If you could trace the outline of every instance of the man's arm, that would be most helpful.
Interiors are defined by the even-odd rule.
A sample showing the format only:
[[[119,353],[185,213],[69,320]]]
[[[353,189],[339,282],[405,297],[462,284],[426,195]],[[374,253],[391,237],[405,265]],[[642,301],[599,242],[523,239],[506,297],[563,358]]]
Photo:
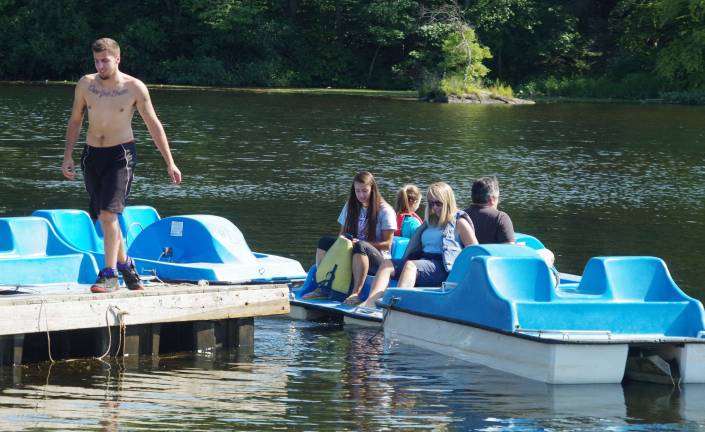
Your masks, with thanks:
[[[515,234],[512,222],[510,218],[507,214],[502,212],[500,215],[498,222],[498,243],[515,243]]]
[[[142,82],[138,81],[136,83],[137,94],[136,97],[136,106],[150,134],[162,156],[165,161],[169,175],[173,183],[179,184],[182,178],[180,171],[174,162],[165,132],[162,125],[157,116],[152,104],[148,90]]]
[[[466,219],[458,218],[456,229],[458,230],[459,234],[463,247],[478,244],[477,237],[476,239],[474,228]]]
[[[86,102],[84,97],[87,80],[84,76],[76,85],[72,112],[67,127],[64,155],[61,167],[62,173],[67,179],[75,179],[75,167],[72,155],[74,147],[78,139],[83,121],[84,114],[86,106]]]

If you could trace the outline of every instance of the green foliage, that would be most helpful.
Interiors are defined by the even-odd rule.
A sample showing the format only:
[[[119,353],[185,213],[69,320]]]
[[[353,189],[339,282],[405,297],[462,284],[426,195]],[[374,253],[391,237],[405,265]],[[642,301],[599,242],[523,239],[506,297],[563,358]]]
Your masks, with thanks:
[[[536,94],[553,94],[604,97],[657,98],[666,93],[676,101],[705,89],[705,0],[463,0],[208,0],[125,0],[118,2],[103,0],[0,0],[0,80],[76,80],[93,69],[89,44],[102,35],[114,38],[122,45],[121,69],[150,83],[256,86],[338,87],[406,89],[415,87],[423,94],[455,93],[485,86],[488,80],[500,80]],[[496,84],[496,95],[506,94],[512,88]]]
[[[594,40],[579,31],[579,22],[575,11],[569,7],[575,2],[566,2],[562,0],[475,0],[467,14],[476,27],[479,36],[488,46],[494,54],[493,76],[505,80],[517,82],[533,76],[549,73],[562,75],[580,73],[588,70],[598,53],[593,48]]]
[[[701,88],[705,85],[705,3],[701,0],[621,0],[612,12],[612,30],[619,34],[618,41],[621,50],[619,54],[631,60],[635,67],[652,71],[674,89]]]
[[[480,45],[473,29],[467,26],[463,26],[460,31],[454,31],[447,35],[443,42],[442,47],[443,58],[441,64],[447,74],[456,75],[460,75],[465,83],[475,82],[485,77],[490,70],[483,63],[484,60],[492,58],[490,51],[487,47]]]
[[[659,78],[647,73],[635,73],[623,77],[619,79],[607,77],[591,77],[559,78],[551,76],[545,79],[530,81],[520,87],[519,94],[534,97],[540,96],[557,97],[592,98],[607,99],[651,99],[658,98],[663,88],[663,82]]]

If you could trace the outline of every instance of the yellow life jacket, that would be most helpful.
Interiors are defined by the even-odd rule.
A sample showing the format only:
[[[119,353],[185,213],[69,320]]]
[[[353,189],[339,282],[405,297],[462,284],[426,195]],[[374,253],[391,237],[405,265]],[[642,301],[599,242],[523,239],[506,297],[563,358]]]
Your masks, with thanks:
[[[316,282],[318,286],[329,286],[331,290],[341,294],[347,295],[349,291],[352,277],[352,251],[353,245],[351,241],[343,237],[339,237],[327,252],[317,268],[316,273]]]

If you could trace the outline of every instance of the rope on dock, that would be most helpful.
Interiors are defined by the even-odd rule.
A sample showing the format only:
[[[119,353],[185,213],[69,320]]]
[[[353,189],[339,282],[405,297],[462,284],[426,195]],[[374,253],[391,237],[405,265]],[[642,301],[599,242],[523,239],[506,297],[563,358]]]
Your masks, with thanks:
[[[124,352],[126,325],[123,319],[123,316],[129,313],[121,310],[117,305],[110,305],[106,310],[105,316],[106,320],[106,326],[108,333],[108,344],[106,352],[95,359],[101,360],[110,354],[110,351],[112,347],[112,334],[109,321],[109,313],[112,312],[115,316],[120,327],[119,340],[116,355],[121,351]],[[119,311],[116,314],[115,310]]]
[[[51,351],[51,340],[49,328],[48,323],[48,315],[46,309],[46,298],[42,296],[41,299],[40,309],[38,319],[38,329],[42,328],[41,327],[41,320],[42,310],[44,310],[45,326],[46,333],[47,337],[48,353],[48,357],[51,363],[56,363],[52,356]]]

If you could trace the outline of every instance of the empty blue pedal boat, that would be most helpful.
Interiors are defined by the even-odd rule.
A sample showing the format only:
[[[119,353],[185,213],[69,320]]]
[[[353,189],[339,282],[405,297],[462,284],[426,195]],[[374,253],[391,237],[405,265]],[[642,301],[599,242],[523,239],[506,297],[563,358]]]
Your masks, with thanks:
[[[192,281],[205,280],[211,282],[246,283],[287,282],[306,279],[306,273],[299,262],[292,259],[251,251],[244,237],[238,228],[228,220],[222,217],[210,215],[169,216],[148,226],[135,239],[129,248],[128,253],[135,261],[139,272],[143,274],[153,274],[162,280],[183,281]]]
[[[213,283],[266,283],[299,281],[305,279],[306,273],[296,260],[251,251],[239,229],[227,219],[218,216],[204,215],[175,216],[162,219],[154,208],[147,206],[128,206],[118,220],[128,253],[135,261],[138,272],[144,277],[152,276],[164,281],[177,281],[194,282],[203,280]],[[92,255],[101,269],[104,265],[104,256],[102,232],[99,224],[94,224],[87,212],[73,209],[36,210],[33,215],[46,219],[53,227],[60,238],[73,248]]]
[[[672,279],[664,262],[656,257],[596,257],[589,260],[582,276],[564,279],[557,286],[549,267],[532,249],[516,245],[476,245],[464,249],[456,261],[445,286],[440,288],[389,288],[379,303],[387,312],[384,323],[385,339],[409,343],[528,378],[554,384],[617,383],[630,376],[639,378],[646,373],[638,367],[647,359],[655,359],[667,370],[670,383],[705,383],[705,316],[702,304],[684,293]]]

